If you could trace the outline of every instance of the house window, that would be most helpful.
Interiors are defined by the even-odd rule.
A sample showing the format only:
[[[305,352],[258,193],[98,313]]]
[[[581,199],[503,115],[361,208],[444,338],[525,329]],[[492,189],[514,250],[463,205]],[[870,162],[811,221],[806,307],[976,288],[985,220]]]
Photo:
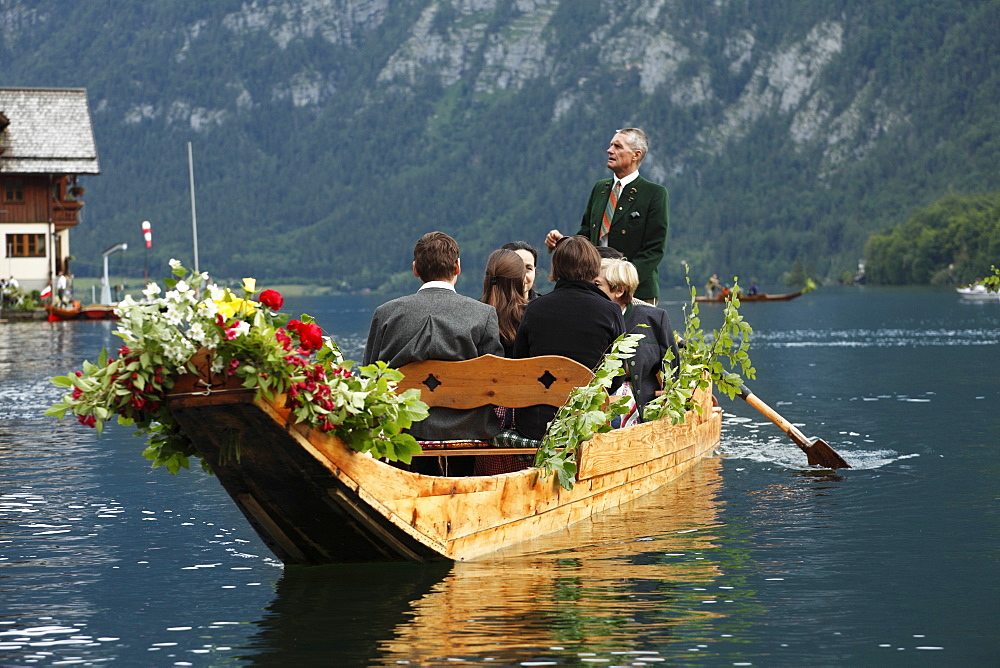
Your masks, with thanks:
[[[3,202],[19,203],[24,202],[24,194],[23,181],[19,179],[3,179]]]
[[[45,234],[7,234],[5,245],[8,257],[46,257]]]

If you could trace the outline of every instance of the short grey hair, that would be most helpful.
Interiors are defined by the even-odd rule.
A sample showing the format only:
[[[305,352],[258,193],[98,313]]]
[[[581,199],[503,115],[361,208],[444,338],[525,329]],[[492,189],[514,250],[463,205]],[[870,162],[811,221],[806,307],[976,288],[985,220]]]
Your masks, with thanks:
[[[625,135],[632,149],[641,151],[640,164],[646,156],[648,152],[648,139],[644,131],[639,128],[630,127],[619,129],[615,132]]]

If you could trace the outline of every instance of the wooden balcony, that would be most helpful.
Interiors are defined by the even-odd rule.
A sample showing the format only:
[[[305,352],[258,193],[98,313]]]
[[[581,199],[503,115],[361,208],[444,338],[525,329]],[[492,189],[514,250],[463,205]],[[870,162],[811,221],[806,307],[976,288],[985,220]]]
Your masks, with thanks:
[[[78,212],[84,206],[84,202],[80,200],[58,200],[53,202],[52,207],[52,219],[56,232],[75,226],[79,223]]]

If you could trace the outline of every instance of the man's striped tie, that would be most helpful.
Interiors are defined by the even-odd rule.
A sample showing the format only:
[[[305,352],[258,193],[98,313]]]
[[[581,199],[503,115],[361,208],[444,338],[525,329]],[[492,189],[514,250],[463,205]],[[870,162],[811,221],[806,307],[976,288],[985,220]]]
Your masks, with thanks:
[[[614,188],[611,193],[604,213],[602,219],[602,223],[600,239],[606,238],[609,232],[620,193],[621,181],[616,181]]]

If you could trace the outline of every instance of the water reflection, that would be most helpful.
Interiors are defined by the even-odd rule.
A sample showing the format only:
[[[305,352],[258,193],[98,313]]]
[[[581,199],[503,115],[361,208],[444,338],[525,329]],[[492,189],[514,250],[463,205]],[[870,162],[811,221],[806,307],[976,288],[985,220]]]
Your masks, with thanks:
[[[756,334],[754,390],[807,433],[825,438],[856,468],[836,473],[810,469],[798,447],[744,402],[724,400],[723,460],[706,462],[689,475],[625,508],[477,562],[430,566],[408,564],[285,569],[273,559],[214,478],[150,470],[130,429],[112,428],[101,437],[73,422],[48,420],[41,413],[60,393],[46,381],[119,344],[109,322],[13,323],[0,327],[0,664],[245,665],[440,665],[464,659],[479,664],[881,665],[894,662],[983,666],[993,657],[998,616],[996,490],[1000,458],[995,456],[1000,395],[991,370],[1000,336],[998,308],[967,308],[948,294],[824,290],[781,307],[747,309]],[[334,300],[300,305],[358,357],[368,324],[368,302]],[[705,325],[716,328],[720,310],[705,309]]]
[[[507,549],[480,560],[449,565],[392,564],[286,568],[251,645],[258,651],[247,659],[262,665],[276,659],[294,643],[296,661],[359,665],[434,664],[451,660],[490,661],[504,665],[550,657],[575,657],[582,647],[600,648],[605,656],[624,655],[643,642],[671,642],[681,629],[688,639],[704,622],[721,616],[730,589],[712,585],[722,572],[715,558],[722,462],[711,458],[673,484],[623,507],[574,525],[570,529]],[[656,655],[656,651],[646,650],[635,655]],[[335,642],[331,640],[331,629],[338,629]]]
[[[378,645],[395,626],[402,623],[410,613],[412,601],[419,600],[453,568],[449,562],[427,565],[400,563],[336,565],[313,567],[287,567],[278,582],[274,598],[257,624],[258,631],[244,643],[247,653],[242,657],[254,665],[367,665],[378,652]]]
[[[720,573],[719,565],[711,557],[718,520],[717,492],[721,484],[719,460],[709,460],[680,480],[620,509],[600,515],[564,531],[504,550],[483,560],[456,564],[452,572],[427,595],[413,603],[412,618],[395,629],[393,638],[382,643],[379,666],[401,662],[424,663],[458,659],[506,663],[573,656],[584,646],[608,656],[653,639],[661,642],[670,639],[679,626],[689,635],[701,622],[721,614],[710,586]]]

